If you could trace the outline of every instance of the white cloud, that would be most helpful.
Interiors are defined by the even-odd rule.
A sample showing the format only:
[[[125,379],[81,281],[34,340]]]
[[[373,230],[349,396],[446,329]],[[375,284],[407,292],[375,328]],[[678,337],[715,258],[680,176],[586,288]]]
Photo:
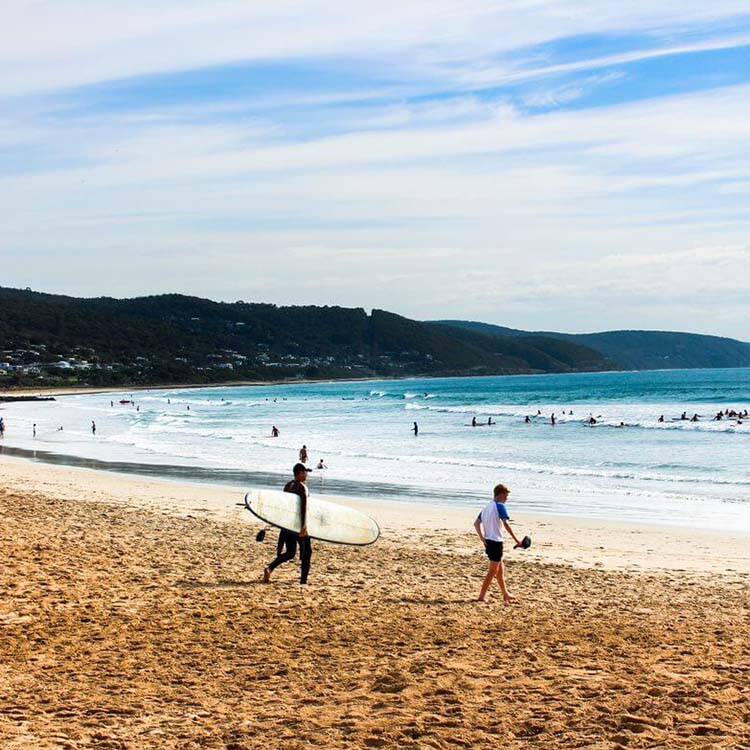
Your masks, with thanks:
[[[221,0],[207,3],[196,0],[164,0],[158,3],[125,3],[108,0],[90,3],[79,0],[37,0],[12,4],[4,9],[0,46],[0,92],[16,94],[88,84],[106,80],[240,62],[349,57],[372,61],[386,59],[386,65],[418,74],[487,82],[512,75],[528,75],[504,68],[498,70],[490,63],[494,57],[527,46],[580,34],[638,32],[668,35],[699,24],[717,24],[748,13],[743,0],[720,0],[707,4],[696,0],[649,2],[642,0],[586,0],[572,4],[567,0],[546,0],[488,3],[483,0],[422,0],[337,2],[277,0],[273,3]],[[697,41],[693,46],[707,48],[748,43],[725,33],[716,39]],[[636,52],[610,60],[608,65],[645,55],[674,54],[665,49]],[[571,63],[563,69],[580,69],[576,63]]]
[[[644,325],[709,330],[719,315],[723,332],[746,337],[747,310],[737,282],[746,275],[749,217],[746,206],[750,143],[750,85],[605,107],[529,116],[502,99],[488,102],[469,93],[444,101],[402,100],[397,93],[417,78],[439,90],[504,75],[529,75],[514,61],[499,65],[494,58],[513,49],[575,33],[633,31],[661,36],[700,22],[721,22],[744,9],[739,2],[576,3],[533,0],[490,5],[482,2],[307,4],[303,15],[292,1],[261,6],[223,0],[214,4],[161,2],[134,13],[132,4],[30,3],[33,16],[10,10],[0,62],[10,74],[0,81],[0,91],[19,93],[236,60],[346,59],[353,65],[381,57],[394,74],[392,87],[292,94],[263,91],[250,108],[237,98],[199,105],[150,103],[138,111],[74,113],[66,99],[6,98],[0,123],[0,144],[13,161],[0,177],[0,245],[7,283],[85,294],[181,291],[221,298],[379,306],[422,317],[471,317],[525,327],[582,329]],[[527,103],[544,106],[569,100],[617,75],[593,73],[565,86],[549,85],[527,94]],[[737,44],[737,34],[681,45],[681,49]],[[307,120],[333,101],[337,106],[317,129]],[[540,57],[533,76],[561,67]],[[272,107],[297,105],[293,115],[281,119]],[[661,54],[677,45],[659,44],[641,54]],[[300,267],[307,272],[291,283],[290,272]],[[348,104],[367,101],[367,110]]]

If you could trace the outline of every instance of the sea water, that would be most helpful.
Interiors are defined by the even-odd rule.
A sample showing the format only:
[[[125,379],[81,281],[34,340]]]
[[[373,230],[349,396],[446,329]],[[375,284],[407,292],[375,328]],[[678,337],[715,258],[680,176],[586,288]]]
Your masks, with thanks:
[[[310,482],[313,491],[477,507],[488,499],[497,481],[510,485],[512,510],[719,528],[750,530],[750,420],[711,420],[718,410],[750,408],[750,369],[723,369],[283,384],[270,386],[133,391],[134,404],[120,404],[131,392],[65,396],[53,402],[5,404],[1,412],[7,426],[4,444],[37,451],[42,458],[75,456],[98,460],[95,465],[168,474],[179,466],[183,477],[276,486],[288,475],[304,443],[313,467],[322,459],[328,468],[313,472]],[[682,413],[701,415],[698,422],[680,420]],[[272,425],[279,429],[279,437],[271,437]],[[420,434],[411,432],[416,420]]]

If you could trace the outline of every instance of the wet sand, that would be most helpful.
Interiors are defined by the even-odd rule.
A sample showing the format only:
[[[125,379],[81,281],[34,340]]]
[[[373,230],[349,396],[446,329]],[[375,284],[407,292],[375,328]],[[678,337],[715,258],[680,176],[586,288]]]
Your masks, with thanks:
[[[299,587],[297,563],[280,568],[269,586],[259,583],[263,564],[274,555],[275,533],[260,545],[253,538],[260,527],[234,504],[242,498],[232,491],[0,459],[0,589],[0,748],[299,748],[614,747],[750,748],[750,578],[746,543],[723,547],[697,530],[643,530],[671,543],[669,555],[633,553],[633,527],[518,517],[519,526],[531,531],[540,547],[508,554],[508,581],[517,603],[505,608],[495,589],[488,605],[473,603],[486,564],[460,512],[435,514],[385,503],[377,506],[384,533],[378,545],[362,549],[316,544],[310,587]],[[604,531],[621,552],[589,560]],[[560,550],[564,541],[583,544],[568,561]],[[691,566],[690,533],[700,564]]]

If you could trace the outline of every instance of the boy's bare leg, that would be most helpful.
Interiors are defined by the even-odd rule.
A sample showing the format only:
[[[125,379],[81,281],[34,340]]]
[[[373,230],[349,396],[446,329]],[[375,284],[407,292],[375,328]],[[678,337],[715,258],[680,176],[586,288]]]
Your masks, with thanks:
[[[503,597],[505,603],[507,604],[514,600],[514,599],[509,593],[506,587],[504,576],[504,563],[501,561],[498,566],[496,574],[497,580],[501,590]]]
[[[485,597],[493,579],[497,575],[498,567],[498,563],[490,562],[488,571],[483,582],[478,599],[481,602],[485,601]]]

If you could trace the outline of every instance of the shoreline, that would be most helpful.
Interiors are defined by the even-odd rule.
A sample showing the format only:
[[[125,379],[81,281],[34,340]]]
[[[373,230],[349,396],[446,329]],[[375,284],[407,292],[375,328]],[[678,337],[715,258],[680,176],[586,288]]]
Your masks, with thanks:
[[[542,376],[576,375],[651,372],[668,372],[675,368],[661,368],[650,370],[585,370],[565,372],[552,372],[534,371],[511,373],[499,373],[486,375],[466,374],[445,375],[441,374],[418,374],[386,376],[370,376],[359,378],[297,378],[273,380],[247,380],[205,383],[95,386],[46,386],[39,389],[26,386],[18,388],[10,387],[0,390],[0,396],[55,396],[117,393],[129,391],[138,392],[154,390],[180,390],[291,385],[350,383],[358,383],[440,379],[504,378]],[[746,369],[750,368],[688,368],[693,370]]]
[[[508,553],[513,559],[542,564],[559,564],[582,568],[649,573],[669,571],[678,572],[709,573],[729,578],[750,576],[750,534],[622,521],[579,518],[523,511],[510,505],[514,529],[518,535],[531,534],[534,546],[527,552],[513,551]],[[0,465],[5,485],[26,492],[45,491],[61,499],[102,501],[125,507],[145,509],[187,517],[209,518],[223,522],[242,522],[260,529],[262,525],[245,511],[242,500],[250,486],[196,482],[160,477],[133,475],[87,468],[39,464],[23,458],[0,455]],[[355,498],[320,492],[329,500],[354,507],[374,517],[381,524],[383,540],[396,539],[420,547],[426,538],[439,533],[451,547],[465,554],[476,553],[478,544],[472,526],[478,507],[454,507],[381,498]]]

